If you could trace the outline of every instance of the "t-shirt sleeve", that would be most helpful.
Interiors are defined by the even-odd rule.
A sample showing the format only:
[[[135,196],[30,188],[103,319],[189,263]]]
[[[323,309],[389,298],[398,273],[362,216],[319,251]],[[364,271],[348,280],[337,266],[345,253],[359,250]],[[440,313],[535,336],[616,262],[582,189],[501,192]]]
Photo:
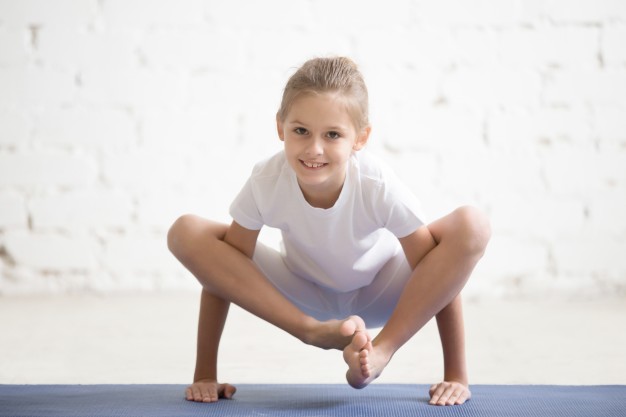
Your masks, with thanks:
[[[254,197],[253,186],[253,180],[251,176],[246,182],[243,187],[233,201],[230,206],[229,212],[234,221],[246,228],[252,230],[260,230],[264,225],[261,214]]]
[[[420,203],[416,196],[391,172],[386,172],[384,181],[379,191],[379,214],[383,226],[398,238],[405,237],[412,233],[425,223],[425,216]]]

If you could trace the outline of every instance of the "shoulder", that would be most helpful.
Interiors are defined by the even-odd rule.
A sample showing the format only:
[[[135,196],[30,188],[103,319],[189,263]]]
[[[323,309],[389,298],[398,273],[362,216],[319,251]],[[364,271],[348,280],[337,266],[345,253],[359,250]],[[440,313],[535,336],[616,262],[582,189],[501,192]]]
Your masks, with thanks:
[[[258,230],[264,225],[270,225],[268,216],[273,212],[281,196],[285,194],[289,183],[285,168],[286,160],[282,151],[255,164],[251,174],[241,190],[231,205],[230,212],[233,219],[245,228],[252,230]]]
[[[374,186],[383,186],[390,181],[394,182],[397,181],[397,177],[390,166],[380,158],[371,152],[370,152],[365,149],[354,154],[354,163],[358,170],[358,174],[361,182]]]
[[[273,177],[280,175],[286,163],[286,159],[283,149],[275,154],[256,163],[253,168],[251,176],[258,179],[260,178]]]
[[[256,163],[249,178],[250,183],[255,190],[260,189],[262,192],[266,192],[280,186],[285,186],[289,181],[289,167],[283,150],[282,150],[273,155]]]
[[[281,201],[286,195],[290,195],[291,183],[291,172],[285,156],[284,151],[281,151],[257,163],[254,167],[249,179],[250,188],[260,209],[273,207],[277,201]]]
[[[400,180],[391,166],[370,152],[357,153],[356,157],[359,167],[359,176],[365,203],[372,205],[372,210],[383,226],[387,228],[399,237],[411,232],[423,223],[424,216],[422,212],[421,203],[410,188]]]
[[[395,189],[394,185],[397,180],[390,167],[379,157],[364,149],[352,155],[352,177],[359,194],[363,197],[362,205],[369,208],[372,213],[377,213],[384,209],[384,207],[391,203],[393,193],[389,193],[389,189]]]

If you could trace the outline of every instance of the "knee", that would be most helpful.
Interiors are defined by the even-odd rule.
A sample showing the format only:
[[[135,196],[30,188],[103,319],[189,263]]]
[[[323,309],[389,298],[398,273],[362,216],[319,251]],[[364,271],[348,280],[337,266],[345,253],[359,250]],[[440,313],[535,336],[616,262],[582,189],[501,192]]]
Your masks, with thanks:
[[[197,255],[207,256],[205,255],[211,252],[212,245],[219,240],[223,240],[228,229],[227,225],[208,220],[195,215],[187,214],[178,218],[169,229],[167,236],[167,245],[172,254],[183,263]]]
[[[185,257],[185,255],[192,246],[191,241],[198,227],[198,222],[199,218],[190,214],[186,214],[179,217],[171,226],[167,234],[167,242],[168,248],[173,255],[180,259]]]
[[[482,256],[486,248],[491,236],[491,228],[489,220],[485,213],[475,207],[469,206],[465,206],[458,208],[454,213],[456,222],[456,230],[458,234],[457,238],[467,252],[475,255]]]

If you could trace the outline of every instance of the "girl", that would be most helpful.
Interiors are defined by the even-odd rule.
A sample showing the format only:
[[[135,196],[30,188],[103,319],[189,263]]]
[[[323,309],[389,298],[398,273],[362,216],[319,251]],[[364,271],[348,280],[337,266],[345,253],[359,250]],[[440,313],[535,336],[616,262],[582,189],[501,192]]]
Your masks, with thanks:
[[[370,135],[367,88],[355,64],[347,58],[321,58],[308,61],[288,80],[277,116],[278,137],[284,142],[284,150],[255,166],[250,177],[230,207],[233,222],[227,226],[187,214],[176,220],[167,237],[170,250],[202,285],[196,369],[193,383],[186,391],[187,400],[209,402],[232,397],[236,387],[217,381],[217,350],[231,301],[307,343],[325,349],[341,349],[348,368],[345,378],[352,387],[363,388],[379,376],[396,351],[435,315],[441,339],[444,357],[444,379],[430,388],[431,404],[443,405],[462,404],[471,397],[465,363],[463,323],[460,292],[484,251],[491,234],[486,216],[472,207],[463,207],[426,226],[417,201],[390,170],[363,149]],[[263,225],[281,229],[284,244],[280,253],[256,242]],[[383,326],[373,340],[366,328]]]

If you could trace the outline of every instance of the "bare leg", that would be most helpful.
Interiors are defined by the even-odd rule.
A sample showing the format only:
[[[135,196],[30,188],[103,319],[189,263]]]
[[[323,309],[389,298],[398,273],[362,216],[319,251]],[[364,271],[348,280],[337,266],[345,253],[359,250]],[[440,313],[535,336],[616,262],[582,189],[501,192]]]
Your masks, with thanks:
[[[172,252],[198,280],[206,291],[216,298],[233,302],[257,316],[284,330],[308,344],[327,349],[343,349],[350,341],[356,330],[364,330],[365,325],[359,317],[352,316],[344,320],[333,320],[321,322],[305,314],[282,295],[261,272],[250,258],[254,251],[254,244],[232,245],[236,238],[229,239],[229,234],[232,228],[194,216],[187,215],[178,219],[168,233],[168,244]],[[257,241],[255,234],[253,242]]]
[[[433,317],[453,301],[461,291],[472,271],[484,252],[490,234],[488,222],[479,211],[469,208],[462,208],[427,226],[434,240],[432,249],[420,259],[416,259],[411,253],[407,253],[407,257],[414,270],[392,315],[377,337],[371,343],[355,336],[351,344],[344,349],[344,358],[348,364],[347,380],[354,388],[362,388],[378,377],[397,350],[403,345]]]

